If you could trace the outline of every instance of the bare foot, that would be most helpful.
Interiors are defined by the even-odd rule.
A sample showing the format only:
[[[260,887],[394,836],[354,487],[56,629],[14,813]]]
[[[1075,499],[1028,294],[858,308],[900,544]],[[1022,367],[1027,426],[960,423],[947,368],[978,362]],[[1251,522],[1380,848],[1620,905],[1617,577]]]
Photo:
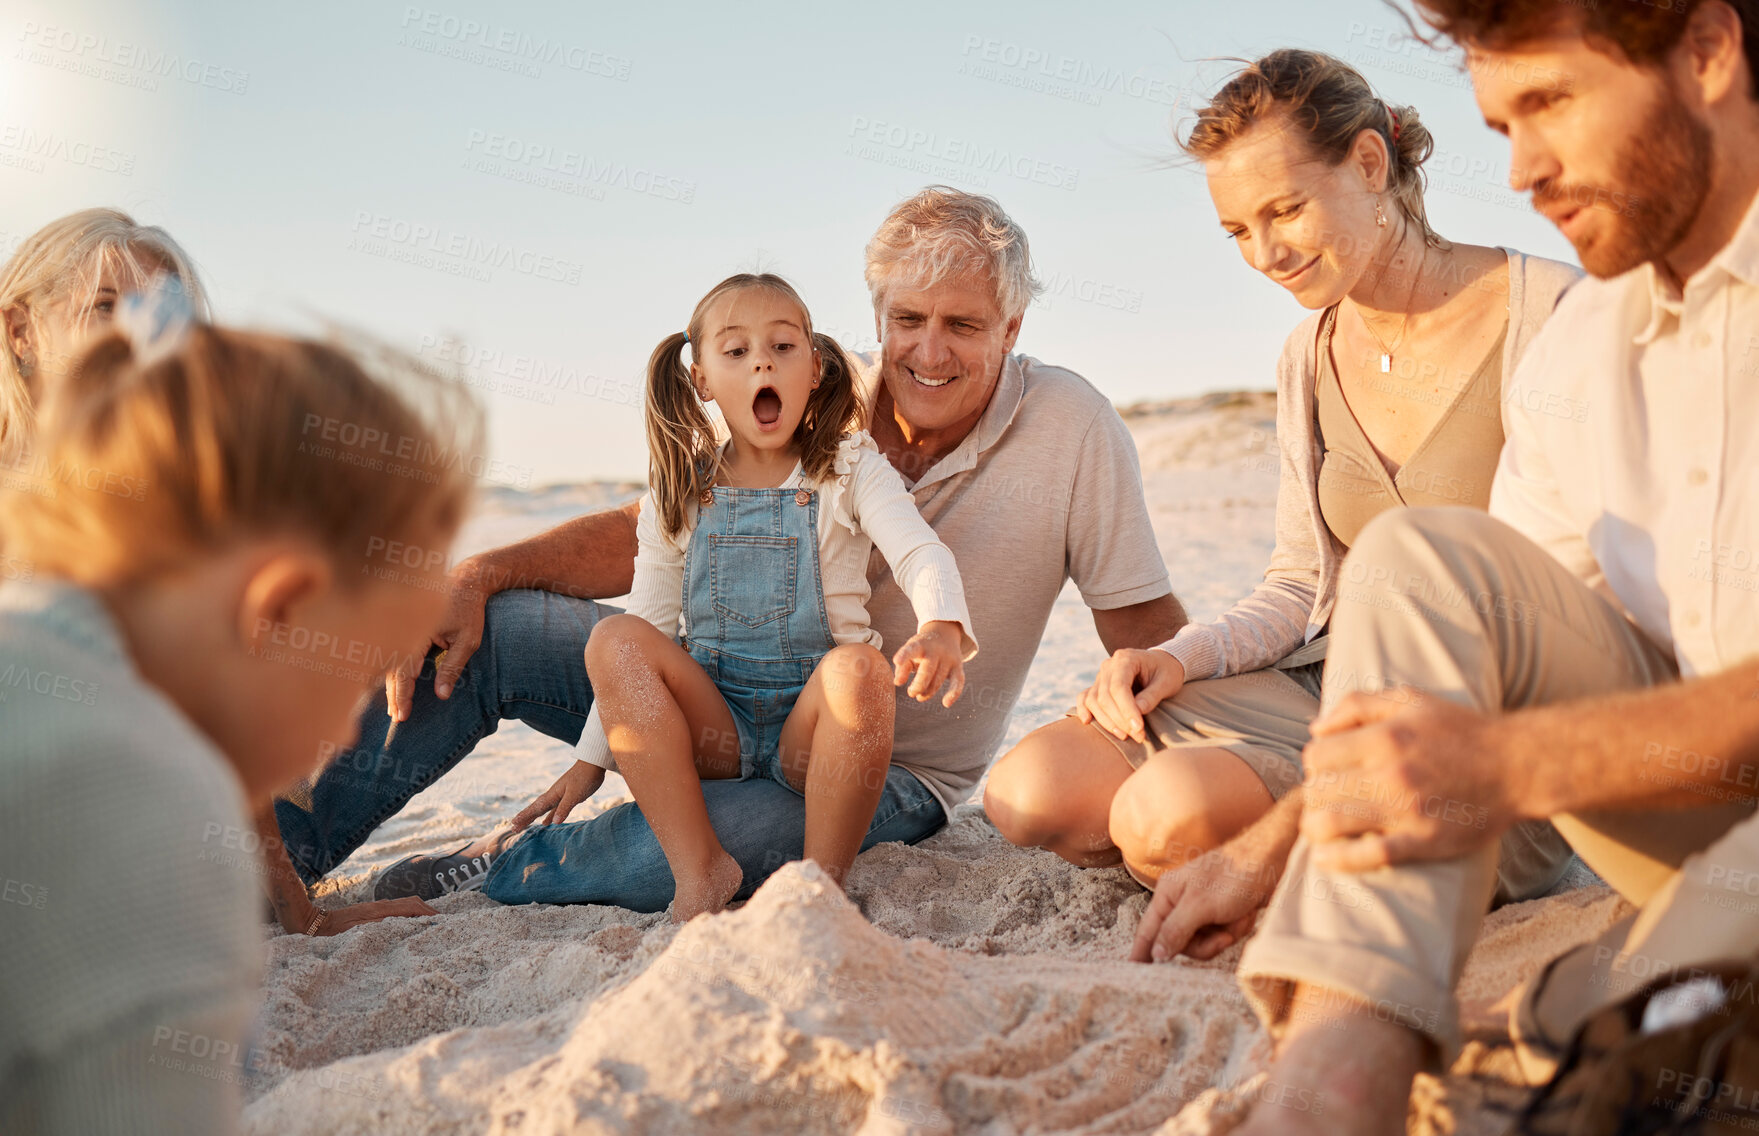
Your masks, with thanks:
[[[699,914],[720,912],[731,900],[743,883],[743,869],[731,855],[722,850],[708,873],[700,877],[676,878],[675,897],[670,909],[673,921],[681,925]]]
[[[1270,1136],[1280,1134],[1404,1136],[1411,1088],[1428,1042],[1409,1028],[1376,1018],[1365,1005],[1339,1005],[1337,996],[1301,987],[1290,1011],[1293,1024],[1264,1083],[1253,1093],[1254,1106],[1236,1136]]]

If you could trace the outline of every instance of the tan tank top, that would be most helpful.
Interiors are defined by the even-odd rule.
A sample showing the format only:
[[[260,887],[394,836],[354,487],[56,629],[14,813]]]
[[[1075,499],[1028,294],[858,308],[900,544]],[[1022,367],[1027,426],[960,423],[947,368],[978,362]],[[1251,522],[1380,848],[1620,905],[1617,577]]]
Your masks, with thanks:
[[[1471,377],[1456,391],[1446,387],[1432,393],[1415,389],[1421,380],[1394,372],[1376,376],[1375,392],[1390,397],[1424,397],[1451,402],[1396,475],[1390,475],[1346,401],[1332,360],[1331,343],[1338,308],[1331,308],[1322,322],[1316,388],[1317,415],[1324,456],[1318,479],[1319,504],[1328,528],[1346,548],[1352,545],[1364,526],[1379,513],[1396,506],[1463,505],[1485,510],[1504,439],[1500,407],[1504,330]]]

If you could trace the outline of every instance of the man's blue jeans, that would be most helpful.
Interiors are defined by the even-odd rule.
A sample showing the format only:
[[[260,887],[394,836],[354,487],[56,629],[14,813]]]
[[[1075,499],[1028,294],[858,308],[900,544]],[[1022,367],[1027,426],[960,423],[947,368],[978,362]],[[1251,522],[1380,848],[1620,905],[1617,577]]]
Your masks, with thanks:
[[[593,701],[584,666],[584,648],[595,624],[615,609],[545,591],[515,590],[495,594],[487,604],[483,641],[466,665],[450,698],[442,701],[432,692],[432,654],[424,668],[407,722],[391,724],[381,690],[362,711],[358,742],[335,758],[314,780],[275,802],[278,825],[293,865],[312,884],[343,861],[413,796],[455,766],[505,719],[517,719],[546,735],[571,744],[578,740]],[[499,902],[599,903],[646,911],[662,911],[673,899],[673,877],[658,843],[637,805],[626,802],[590,820],[532,828],[494,863],[483,892]],[[804,854],[804,799],[771,780],[703,782],[709,814],[721,843],[744,868],[743,897],[778,868]],[[918,778],[893,766],[863,845],[920,841],[945,824],[945,811]]]

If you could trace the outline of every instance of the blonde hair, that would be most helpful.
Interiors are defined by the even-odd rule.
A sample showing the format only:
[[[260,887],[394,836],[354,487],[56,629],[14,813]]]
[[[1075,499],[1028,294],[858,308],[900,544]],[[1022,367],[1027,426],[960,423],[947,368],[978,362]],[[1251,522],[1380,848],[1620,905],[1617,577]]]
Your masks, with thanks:
[[[1421,167],[1434,150],[1434,140],[1413,106],[1391,106],[1379,97],[1361,73],[1342,60],[1320,52],[1283,48],[1244,66],[1196,115],[1196,122],[1179,144],[1185,153],[1202,161],[1214,158],[1257,124],[1281,117],[1305,140],[1315,155],[1333,168],[1345,161],[1362,130],[1374,130],[1384,138],[1390,155],[1388,189],[1398,210],[1417,225],[1430,247],[1448,246],[1428,223],[1424,200],[1427,179]]]
[[[1008,321],[1021,316],[1042,287],[1033,274],[1029,244],[1023,229],[1006,214],[995,199],[939,185],[926,188],[893,208],[866,246],[865,277],[875,309],[880,309],[886,289],[899,282],[923,290],[952,276],[975,272],[989,276],[994,282],[998,303]]]
[[[155,276],[169,276],[182,287],[193,311],[204,321],[208,316],[207,300],[192,260],[162,227],[140,225],[127,214],[112,208],[93,208],[70,214],[47,224],[25,239],[0,271],[0,320],[10,310],[22,307],[34,333],[41,336],[41,313],[53,303],[70,296],[87,315],[106,268],[115,274],[122,291],[138,290]],[[30,443],[36,417],[27,367],[14,351],[9,333],[0,354],[0,465],[11,465]]]
[[[792,440],[799,448],[803,474],[814,481],[830,475],[839,443],[863,424],[864,410],[854,386],[855,366],[834,338],[812,330],[810,315],[796,290],[778,275],[746,273],[724,279],[698,302],[687,325],[687,333],[670,334],[654,349],[648,364],[645,419],[649,453],[649,481],[664,532],[674,537],[684,529],[690,508],[717,477],[718,435],[682,358],[685,345],[703,343],[706,316],[715,302],[729,293],[750,289],[763,289],[788,300],[799,307],[806,336],[820,355],[820,384],[813,392]]]
[[[0,492],[0,522],[9,554],[32,564],[33,571],[95,587],[126,587],[258,535],[289,534],[310,541],[330,557],[344,583],[372,578],[363,569],[388,539],[454,533],[471,499],[471,457],[480,442],[482,414],[461,385],[432,378],[411,363],[394,373],[369,374],[355,354],[336,345],[194,325],[175,348],[142,360],[123,335],[105,335],[83,354],[68,378],[45,394],[32,477],[10,476]]]

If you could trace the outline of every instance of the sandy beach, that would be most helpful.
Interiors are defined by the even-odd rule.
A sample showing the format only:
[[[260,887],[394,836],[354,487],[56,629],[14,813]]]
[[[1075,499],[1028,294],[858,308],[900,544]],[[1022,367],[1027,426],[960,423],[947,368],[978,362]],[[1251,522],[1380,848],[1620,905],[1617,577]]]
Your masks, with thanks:
[[[436,902],[440,917],[383,922],[323,940],[265,932],[267,972],[254,1049],[248,1056],[246,1130],[255,1133],[948,1133],[1204,1133],[1229,1131],[1250,1101],[1277,1091],[1263,1080],[1267,1041],[1232,982],[1238,947],[1211,963],[1139,966],[1123,958],[1148,895],[1121,870],[1079,871],[1046,852],[1013,849],[986,822],[977,796],[920,846],[882,845],[857,860],[846,897],[811,865],[788,865],[743,906],[675,928],[663,916],[602,907],[504,907],[473,893]],[[1195,619],[1210,617],[1252,587],[1269,556],[1276,483],[1272,396],[1256,392],[1129,408],[1157,533],[1177,590]],[[477,836],[540,793],[571,760],[568,747],[512,723],[386,825],[319,890],[321,904],[368,898],[373,874],[401,856]],[[1597,934],[1626,909],[1579,866],[1553,896],[1495,912],[1467,968],[1461,996],[1479,1003],[1506,993],[1564,947]],[[1446,1076],[1420,1078],[1414,1098],[1415,1132],[1500,1133],[1521,1099],[1507,1048],[1474,1042]],[[1010,728],[1009,742],[1063,712],[1103,657],[1090,620],[1072,587],[1060,598]],[[633,495],[640,487],[599,485],[491,496],[461,542],[460,554],[518,537],[571,514]],[[576,819],[625,799],[615,775]]]

